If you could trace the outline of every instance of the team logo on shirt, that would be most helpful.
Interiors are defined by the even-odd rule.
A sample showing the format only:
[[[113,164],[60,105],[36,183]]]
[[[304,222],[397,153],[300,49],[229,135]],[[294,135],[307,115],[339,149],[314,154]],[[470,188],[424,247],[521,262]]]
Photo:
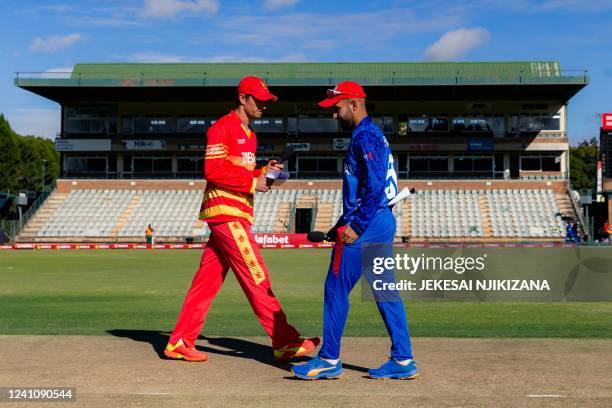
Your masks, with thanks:
[[[256,157],[254,153],[250,152],[242,152],[242,163],[246,165],[247,164],[251,164],[256,162]]]
[[[241,145],[241,144],[245,144],[246,143],[246,139],[244,138],[240,139],[237,139],[237,143]]]

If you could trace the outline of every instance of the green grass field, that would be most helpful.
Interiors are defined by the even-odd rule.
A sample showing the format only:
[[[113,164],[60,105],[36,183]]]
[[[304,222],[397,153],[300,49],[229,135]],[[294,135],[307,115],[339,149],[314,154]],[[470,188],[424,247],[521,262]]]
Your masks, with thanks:
[[[0,334],[52,334],[105,335],[110,330],[171,330],[201,254],[200,250],[109,250],[49,251],[0,251]],[[420,301],[406,301],[411,332],[414,336],[457,337],[587,337],[612,338],[612,302],[561,302],[549,303]],[[301,250],[264,250],[264,256],[271,271],[273,287],[283,305],[291,323],[306,335],[316,335],[322,332],[322,305],[323,283],[330,254],[330,250],[305,249]],[[213,305],[203,332],[210,335],[245,336],[264,335],[234,277],[231,273]],[[344,334],[354,336],[385,336],[386,332],[374,304],[360,300],[360,292],[357,288],[352,295],[351,314]]]

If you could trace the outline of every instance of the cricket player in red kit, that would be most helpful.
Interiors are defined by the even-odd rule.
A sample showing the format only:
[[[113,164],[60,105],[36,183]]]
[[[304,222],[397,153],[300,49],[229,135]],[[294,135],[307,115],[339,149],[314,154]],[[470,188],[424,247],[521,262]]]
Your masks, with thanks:
[[[284,361],[311,353],[320,342],[319,338],[303,339],[296,329],[289,324],[278,300],[272,291],[268,271],[251,231],[253,219],[253,197],[255,191],[264,192],[270,191],[265,176],[266,168],[281,170],[283,165],[273,160],[264,168],[255,169],[256,136],[248,123],[253,119],[260,118],[268,100],[278,100],[268,89],[264,81],[256,77],[244,77],[238,85],[238,99],[236,108],[220,119],[208,130],[204,169],[207,182],[200,214],[200,218],[208,223],[211,233],[208,243],[183,305],[177,322],[165,351],[166,357],[191,361],[206,361],[207,355],[195,349],[194,343],[201,331],[212,301],[220,289],[229,269],[233,270],[259,321],[271,339],[275,359]]]

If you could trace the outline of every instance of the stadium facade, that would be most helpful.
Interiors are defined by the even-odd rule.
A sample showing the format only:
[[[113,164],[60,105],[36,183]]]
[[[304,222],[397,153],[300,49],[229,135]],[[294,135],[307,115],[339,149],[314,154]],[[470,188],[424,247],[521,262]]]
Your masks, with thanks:
[[[69,76],[63,78],[18,74],[15,85],[61,105],[61,130],[56,140],[57,149],[61,154],[61,177],[68,180],[91,179],[156,179],[203,179],[202,159],[207,128],[233,107],[238,80],[245,75],[256,75],[265,79],[280,101],[269,105],[264,118],[251,123],[258,136],[258,160],[263,161],[276,156],[289,144],[298,152],[288,166],[294,179],[311,180],[307,186],[320,186],[340,178],[343,155],[351,135],[316,104],[330,87],[343,80],[355,80],[363,85],[368,95],[368,112],[381,126],[393,148],[399,179],[423,189],[471,189],[475,191],[498,189],[547,189],[556,194],[567,193],[569,174],[567,112],[569,100],[589,82],[585,71],[562,71],[559,63],[554,61],[516,62],[332,63],[187,63],[165,64],[77,64]]]

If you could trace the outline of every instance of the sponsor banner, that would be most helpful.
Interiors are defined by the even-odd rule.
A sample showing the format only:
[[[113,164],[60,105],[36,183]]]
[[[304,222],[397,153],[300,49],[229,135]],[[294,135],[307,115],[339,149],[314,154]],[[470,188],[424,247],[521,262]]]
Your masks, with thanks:
[[[485,139],[477,138],[470,138],[468,140],[467,151],[494,151],[494,140],[490,138]]]
[[[181,151],[204,151],[206,146],[204,145],[206,144],[177,144],[177,149]]]
[[[307,240],[307,234],[303,233],[304,234],[254,234],[257,244],[264,247],[268,247],[268,245],[280,245],[291,248],[294,247],[300,247],[306,245],[308,245],[303,247],[314,247],[312,243]]]
[[[111,151],[111,139],[64,139],[58,138],[55,142],[56,147],[56,151],[61,152],[84,152],[89,151],[96,152]]]
[[[125,148],[128,150],[164,150],[166,147],[166,140],[124,140]]]
[[[348,146],[350,142],[351,138],[334,138],[333,141],[333,150],[336,151],[344,151],[348,150]]]
[[[111,249],[205,249],[206,243],[188,244],[156,244],[151,246],[141,243],[96,244],[61,243],[51,244],[20,243],[22,244],[0,245],[0,250],[58,250]],[[464,243],[405,243],[397,242],[392,245],[396,248],[501,248],[558,248],[563,247],[572,248],[576,245],[561,242],[529,243],[474,243],[470,244]],[[270,249],[292,248],[296,249],[303,248],[332,248],[335,244],[331,242],[312,243],[306,240],[306,234],[256,234],[255,238],[260,248]]]
[[[602,128],[605,130],[612,130],[612,113],[603,113],[602,116]]]

